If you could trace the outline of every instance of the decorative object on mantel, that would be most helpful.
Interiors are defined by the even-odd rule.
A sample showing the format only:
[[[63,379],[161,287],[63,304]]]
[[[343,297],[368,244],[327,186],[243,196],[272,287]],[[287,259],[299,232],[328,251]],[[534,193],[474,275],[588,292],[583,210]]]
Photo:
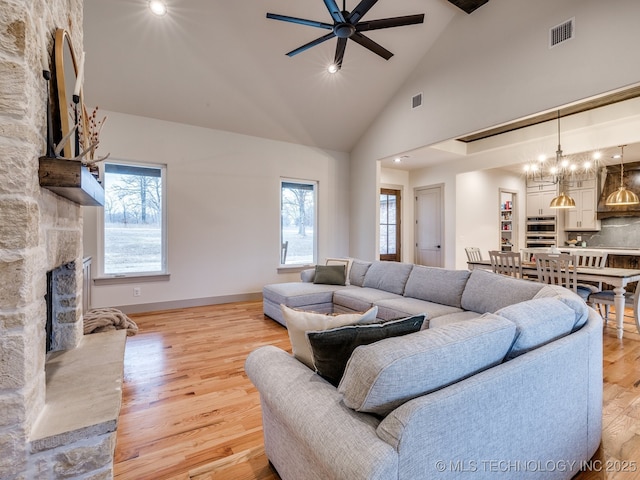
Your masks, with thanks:
[[[98,180],[97,175],[93,175],[86,166],[107,159],[108,155],[95,159],[94,154],[99,142],[99,134],[106,117],[99,122],[95,119],[96,109],[92,120],[87,119],[86,109],[82,100],[82,83],[84,67],[84,53],[78,73],[76,69],[76,61],[69,36],[65,30],[57,28],[54,42],[55,76],[59,115],[54,123],[50,102],[50,89],[47,85],[47,143],[45,156],[39,158],[39,175],[40,185],[80,205],[95,206],[104,206],[104,190]],[[52,77],[49,68],[49,59],[45,39],[42,50],[42,61],[43,75],[48,82]],[[56,143],[56,137],[61,139]],[[72,98],[73,103],[67,101]],[[67,110],[70,105],[72,110]]]
[[[102,332],[111,330],[126,329],[128,336],[134,336],[138,331],[138,327],[136,323],[120,310],[112,307],[104,307],[92,309],[83,314],[84,328],[84,335],[88,334]]]
[[[624,183],[624,161],[623,157],[625,144],[620,146],[621,152],[619,156],[620,160],[620,185],[617,191],[610,194],[607,198],[605,204],[610,206],[613,205],[632,205],[639,204],[640,200],[637,194],[625,188]]]

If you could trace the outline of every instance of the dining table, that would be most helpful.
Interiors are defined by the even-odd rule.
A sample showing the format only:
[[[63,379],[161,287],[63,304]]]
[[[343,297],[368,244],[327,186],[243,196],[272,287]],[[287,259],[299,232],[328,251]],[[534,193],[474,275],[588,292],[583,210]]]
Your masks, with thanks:
[[[616,326],[618,339],[622,339],[624,334],[623,326],[625,303],[625,294],[627,285],[634,282],[640,281],[640,269],[619,268],[611,267],[582,267],[580,266],[576,268],[576,276],[579,281],[601,282],[609,285],[613,287]],[[523,276],[527,275],[531,279],[537,280],[537,268],[535,262],[521,262]],[[471,261],[467,262],[470,270],[474,268],[493,269],[489,260],[482,260],[480,261]],[[640,323],[638,318],[634,318],[638,330],[640,333]]]

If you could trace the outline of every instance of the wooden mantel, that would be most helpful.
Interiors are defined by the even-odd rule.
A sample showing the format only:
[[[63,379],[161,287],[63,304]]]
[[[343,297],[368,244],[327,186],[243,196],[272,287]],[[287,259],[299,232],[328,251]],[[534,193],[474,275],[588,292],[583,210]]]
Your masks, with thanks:
[[[39,181],[41,186],[50,190],[61,196],[66,198],[78,204],[86,206],[104,206],[104,189],[89,171],[88,168],[82,165],[81,161],[58,158],[40,157],[39,162]]]

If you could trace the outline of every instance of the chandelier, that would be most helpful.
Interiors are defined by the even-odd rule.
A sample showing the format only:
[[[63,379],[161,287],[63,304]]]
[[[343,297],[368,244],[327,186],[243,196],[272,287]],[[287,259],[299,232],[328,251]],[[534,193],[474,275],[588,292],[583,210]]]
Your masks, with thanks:
[[[550,208],[575,208],[575,202],[573,198],[566,194],[565,190],[579,181],[595,177],[601,155],[598,151],[590,158],[573,158],[563,155],[560,138],[560,113],[558,109],[557,116],[558,147],[554,158],[549,158],[544,155],[539,156],[537,160],[527,163],[524,168],[525,173],[528,183],[535,183],[559,186],[559,194],[550,201]]]

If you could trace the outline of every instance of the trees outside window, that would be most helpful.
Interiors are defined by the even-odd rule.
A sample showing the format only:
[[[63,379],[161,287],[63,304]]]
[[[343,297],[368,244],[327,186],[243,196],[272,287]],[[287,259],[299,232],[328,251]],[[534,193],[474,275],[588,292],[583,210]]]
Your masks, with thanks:
[[[281,182],[281,225],[280,234],[282,249],[281,248],[280,264],[285,265],[310,264],[315,263],[316,259],[317,232],[316,223],[316,206],[317,182],[309,181],[283,180]]]
[[[164,184],[165,170],[163,166],[105,163],[104,170],[105,203],[104,207],[103,242],[103,273],[107,275],[122,275],[160,273],[166,273],[166,244],[164,196]]]

